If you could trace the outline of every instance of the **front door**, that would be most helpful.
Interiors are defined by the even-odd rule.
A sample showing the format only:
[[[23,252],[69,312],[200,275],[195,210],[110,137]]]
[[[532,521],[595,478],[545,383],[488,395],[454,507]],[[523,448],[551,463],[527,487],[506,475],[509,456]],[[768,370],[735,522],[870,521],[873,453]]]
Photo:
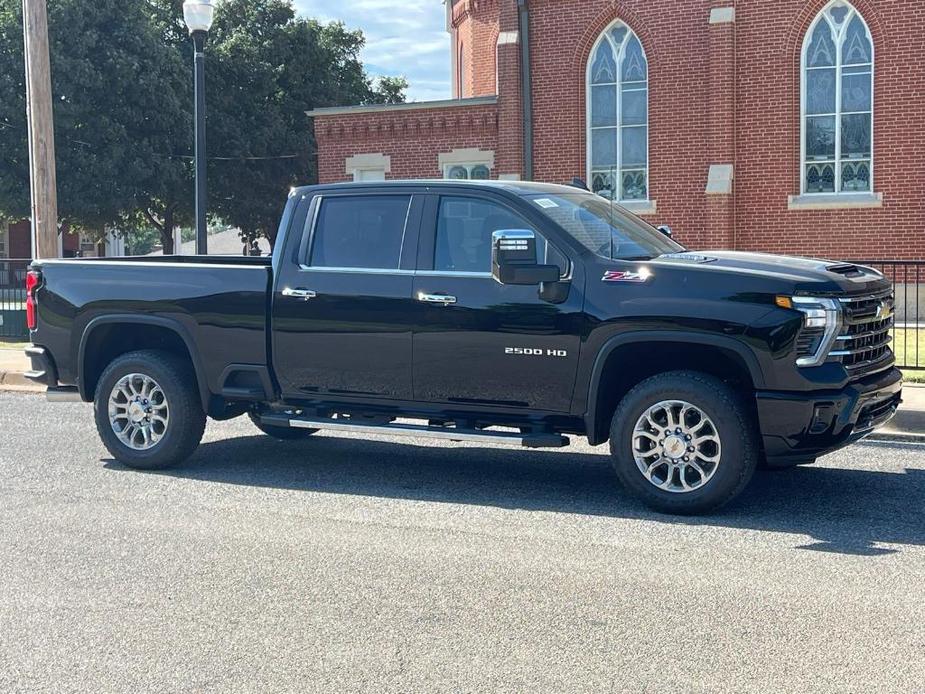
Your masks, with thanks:
[[[284,397],[326,400],[360,397],[411,400],[411,323],[416,305],[412,299],[413,268],[421,197],[402,192],[369,192],[355,193],[326,194],[313,198],[299,257],[281,262],[274,295],[273,317],[274,331],[274,365]]]
[[[459,195],[441,195],[432,200],[422,222],[421,247],[413,291],[422,317],[414,335],[414,394],[417,401],[465,405],[481,405],[561,412],[569,411],[579,352],[578,327],[582,303],[580,282],[573,282],[565,301],[557,304],[541,298],[538,286],[501,285],[491,277],[491,238],[494,230],[535,228],[501,199]],[[559,264],[564,276],[570,272],[568,257],[550,244],[536,230],[540,262]]]

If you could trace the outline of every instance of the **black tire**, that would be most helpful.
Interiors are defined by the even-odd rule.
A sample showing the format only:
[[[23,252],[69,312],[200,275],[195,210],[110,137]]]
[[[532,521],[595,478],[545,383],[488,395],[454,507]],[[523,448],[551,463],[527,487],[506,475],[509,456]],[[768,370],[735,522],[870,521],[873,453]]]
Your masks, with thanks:
[[[318,431],[317,429],[286,427],[282,426],[264,425],[260,420],[260,416],[253,412],[249,412],[248,416],[252,423],[263,433],[273,438],[280,440],[304,440]]]
[[[187,459],[197,448],[204,432],[206,419],[196,385],[196,376],[188,361],[166,352],[144,350],[118,356],[105,370],[98,381],[94,401],[95,420],[98,432],[107,449],[118,462],[135,469],[152,470],[173,466]],[[159,440],[146,450],[134,449],[121,439],[110,422],[109,410],[110,396],[117,383],[129,374],[140,374],[152,378],[164,393],[168,407],[168,422]]]
[[[746,487],[756,468],[758,457],[756,428],[752,415],[732,389],[715,377],[695,371],[674,371],[650,377],[633,388],[620,402],[612,419],[610,442],[613,464],[621,483],[656,511],[674,514],[698,514],[716,509],[733,499]],[[633,452],[633,440],[635,424],[651,407],[668,400],[684,401],[698,408],[711,419],[722,448],[715,451],[720,460],[706,483],[692,491],[674,492],[661,489],[648,480],[636,462]],[[684,467],[673,473],[665,466],[662,480],[678,480],[673,486],[680,486],[679,475],[685,475]],[[667,451],[659,455],[666,461]],[[693,481],[701,478],[694,472]]]

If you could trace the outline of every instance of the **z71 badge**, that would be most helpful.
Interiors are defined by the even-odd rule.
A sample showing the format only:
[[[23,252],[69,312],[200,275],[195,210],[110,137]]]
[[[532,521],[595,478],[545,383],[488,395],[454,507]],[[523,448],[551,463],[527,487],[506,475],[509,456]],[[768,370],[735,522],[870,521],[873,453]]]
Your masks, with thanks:
[[[605,271],[601,281],[608,282],[633,282],[638,283],[647,281],[652,274],[647,268],[642,268],[637,272],[613,270],[609,270]]]

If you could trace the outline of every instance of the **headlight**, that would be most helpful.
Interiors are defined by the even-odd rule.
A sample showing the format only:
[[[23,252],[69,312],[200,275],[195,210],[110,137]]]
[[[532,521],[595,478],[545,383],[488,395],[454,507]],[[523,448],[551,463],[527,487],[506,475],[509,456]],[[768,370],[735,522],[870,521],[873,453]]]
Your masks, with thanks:
[[[840,304],[836,299],[812,297],[790,297],[792,308],[804,314],[803,327],[797,340],[798,356],[796,364],[801,367],[817,366],[825,361],[837,337],[841,322],[841,313]]]

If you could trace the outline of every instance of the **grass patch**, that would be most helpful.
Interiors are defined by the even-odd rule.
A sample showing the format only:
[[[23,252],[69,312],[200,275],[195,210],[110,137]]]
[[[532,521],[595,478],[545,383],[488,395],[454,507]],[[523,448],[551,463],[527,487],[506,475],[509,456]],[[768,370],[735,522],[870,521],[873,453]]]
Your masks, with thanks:
[[[28,342],[12,341],[6,341],[0,338],[0,349],[7,350],[14,350],[21,351],[32,344]]]
[[[897,364],[912,367],[925,367],[925,326],[917,330],[896,327],[891,346],[896,357]],[[915,374],[914,370],[905,372]],[[925,380],[924,373],[921,380]]]

